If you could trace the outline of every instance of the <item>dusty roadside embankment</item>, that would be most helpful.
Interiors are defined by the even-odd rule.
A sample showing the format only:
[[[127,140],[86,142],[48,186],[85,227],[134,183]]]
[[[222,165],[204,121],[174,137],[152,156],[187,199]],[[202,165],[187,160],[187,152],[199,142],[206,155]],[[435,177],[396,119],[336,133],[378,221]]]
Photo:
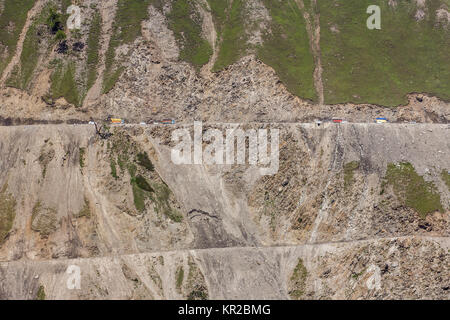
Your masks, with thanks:
[[[350,124],[317,126],[313,124],[245,124],[242,129],[280,128],[279,171],[273,176],[260,176],[255,168],[247,165],[219,166],[173,164],[170,157],[172,126],[136,126],[112,127],[110,139],[100,139],[92,126],[78,125],[0,127],[0,262],[0,297],[34,299],[44,291],[48,299],[69,298],[290,298],[296,299],[321,298],[449,298],[449,274],[450,200],[448,174],[450,167],[449,125],[429,124],[403,125]],[[81,268],[81,290],[69,290],[65,284],[69,275],[65,273],[70,264]]]

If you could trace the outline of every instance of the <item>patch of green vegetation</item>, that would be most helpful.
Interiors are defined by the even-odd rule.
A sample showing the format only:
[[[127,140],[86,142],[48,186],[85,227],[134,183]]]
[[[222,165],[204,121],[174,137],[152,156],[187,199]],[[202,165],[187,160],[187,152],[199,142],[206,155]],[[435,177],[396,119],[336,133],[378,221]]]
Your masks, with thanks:
[[[213,19],[215,26],[215,28],[219,36],[222,33],[223,29],[228,18],[228,12],[230,4],[230,0],[207,0],[208,3],[210,7]]]
[[[7,80],[6,84],[9,86],[25,90],[27,90],[33,78],[33,75],[38,63],[40,55],[44,52],[50,50],[50,46],[45,47],[47,40],[46,32],[40,27],[46,25],[47,25],[51,32],[55,33],[57,37],[61,37],[65,38],[65,34],[62,29],[61,16],[56,10],[54,3],[51,2],[46,4],[37,17],[31,24],[26,33],[20,58],[20,63],[14,66],[10,76]]]
[[[4,242],[13,225],[16,214],[16,202],[14,198],[11,194],[7,193],[7,184],[5,184],[0,191],[0,247]]]
[[[46,298],[45,289],[43,285],[41,285],[38,290],[36,298],[38,300],[45,300]]]
[[[150,196],[147,194],[153,190],[144,177],[141,176],[135,177],[137,169],[134,164],[128,164],[128,170],[131,177],[130,183],[132,187],[133,196],[134,202],[136,208],[139,212],[143,212],[145,209],[145,199]]]
[[[269,28],[263,35],[264,44],[257,48],[257,56],[265,63],[271,66],[291,93],[314,101],[318,100],[314,85],[313,79],[314,67],[314,60],[311,52],[305,19],[294,0],[278,1],[264,0],[263,2],[272,19]],[[240,1],[208,0],[218,35],[219,53],[212,71],[218,71],[234,63],[244,55],[251,45],[247,43],[248,37],[245,29],[252,29],[248,22],[246,15],[245,1]]]
[[[145,211],[145,202],[147,198],[153,203],[156,213],[165,215],[173,221],[178,223],[182,221],[183,217],[176,209],[172,208],[170,201],[171,192],[168,186],[163,182],[155,182],[147,180],[149,172],[154,171],[154,167],[146,153],[141,151],[131,139],[124,131],[118,130],[115,133],[111,141],[111,157],[117,156],[117,162],[122,171],[127,168],[131,179],[130,182],[132,189],[134,202],[136,209],[140,212]],[[117,177],[117,172],[112,170]],[[135,163],[139,164],[138,168]]]
[[[77,74],[77,64],[76,60],[69,57],[66,59],[55,59],[50,63],[49,67],[53,69],[51,77],[51,86],[47,97],[50,101],[54,101],[60,98],[64,98],[69,103],[77,107],[81,106],[87,92],[87,91],[96,79],[96,67],[92,64],[93,62],[89,60],[92,54],[91,52],[91,48],[87,47],[88,53],[86,71],[81,69],[81,75],[77,75],[80,73],[79,68]],[[62,30],[59,30],[56,35],[58,38],[58,33]]]
[[[208,62],[212,54],[212,49],[207,40],[202,37],[202,20],[200,15],[195,9],[195,4],[193,1],[185,0],[176,0],[172,2],[172,10],[167,16],[169,23],[169,27],[174,33],[175,37],[181,48],[180,55],[180,59],[190,63],[195,67],[199,69]]]
[[[101,32],[101,25],[102,21],[101,16],[97,11],[92,20],[91,25],[89,30],[89,34],[87,42],[87,66],[88,70],[87,81],[87,91],[91,88],[95,82],[97,77],[97,67],[99,63],[100,36]]]
[[[43,148],[38,159],[39,162],[42,168],[42,177],[45,178],[48,164],[53,160],[55,156],[55,152],[54,149],[47,150],[44,148]]]
[[[81,106],[81,99],[77,83],[75,79],[75,75],[76,71],[75,62],[71,61],[65,63],[62,61],[60,61],[51,76],[51,86],[50,90],[52,99],[58,99],[64,97],[67,102],[72,104],[78,107]]]
[[[137,157],[137,161],[139,165],[145,168],[150,171],[154,171],[154,167],[146,152],[142,152],[144,153],[138,153]]]
[[[67,37],[66,33],[62,30],[58,30],[55,35],[55,40],[60,41],[65,40]]]
[[[176,210],[172,208],[168,209],[170,210],[164,211],[164,212],[170,220],[171,220],[176,223],[181,223],[183,220],[183,216]]]
[[[131,185],[132,185],[133,196],[134,202],[136,208],[139,212],[143,212],[145,209],[145,200],[147,195],[146,195],[145,191],[138,187],[137,184],[137,183],[132,181]]]
[[[166,216],[174,222],[179,223],[183,220],[183,216],[176,210],[171,207],[169,200],[171,195],[171,191],[168,186],[165,183],[154,185],[155,192],[153,200],[155,207],[156,212],[164,214]]]
[[[31,229],[34,231],[39,232],[41,236],[45,238],[57,230],[58,224],[57,213],[55,209],[51,208],[47,208],[43,207],[40,201],[38,201],[33,208],[32,212],[31,225]]]
[[[120,45],[132,43],[135,39],[141,35],[141,22],[148,18],[148,8],[151,0],[118,0],[117,7],[116,16],[114,20],[112,35],[110,40],[109,47],[106,54],[106,68],[104,74],[103,92],[106,93],[110,91],[114,86],[116,82],[121,75],[124,69],[122,65],[121,57],[116,57],[116,50]]]
[[[60,13],[59,14],[55,8],[51,7],[48,12],[48,15],[46,19],[46,24],[52,32],[56,33],[57,31],[61,31],[62,26],[63,26],[62,16]]]
[[[63,13],[67,12],[67,8],[72,5],[73,0],[62,0],[62,5],[61,3],[62,8],[62,12],[65,12]]]
[[[182,283],[183,285],[184,275],[184,271],[183,266],[179,266],[176,273],[176,287],[179,292],[181,291]]]
[[[0,59],[0,74],[2,73],[12,58],[16,50],[18,39],[26,20],[28,12],[33,6],[35,1],[33,0],[24,0],[20,1],[14,0],[3,0],[3,9],[0,14],[0,55],[3,59]]]
[[[312,7],[314,6],[313,5],[312,0],[303,0],[304,5],[305,9],[309,12],[311,12],[311,9],[316,9]]]
[[[267,0],[263,1],[272,18],[270,30],[265,33],[263,38],[264,44],[258,49],[258,57],[265,63],[273,67],[280,79],[291,93],[301,97],[316,101],[317,97],[316,91],[314,87],[313,76],[315,66],[313,56],[310,49],[309,39],[306,27],[306,23],[302,13],[298,7],[294,0],[277,1]]]
[[[136,184],[139,188],[148,192],[154,192],[153,188],[150,185],[144,177],[140,175],[139,175],[133,179],[136,179],[134,180]]]
[[[352,184],[354,176],[354,172],[359,169],[360,163],[357,161],[353,161],[344,165],[344,186],[346,190],[351,184]]]
[[[78,218],[84,217],[89,218],[91,217],[90,203],[89,203],[88,199],[85,198],[84,202],[85,202],[83,207],[80,211],[76,216]]]
[[[233,0],[230,6],[230,0],[208,0],[211,9],[218,34],[220,48],[217,59],[213,68],[213,72],[218,71],[234,63],[242,57],[247,48],[246,40],[248,39],[245,30],[245,1],[241,0]]]
[[[426,182],[423,177],[417,174],[412,164],[408,163],[400,163],[398,164],[390,164],[388,165],[385,179],[387,184],[392,185],[394,191],[398,198],[407,206],[412,208],[420,214],[423,219],[430,213],[437,211],[443,212],[443,208],[440,200],[440,196],[433,182]]]
[[[36,24],[32,24],[29,29],[26,35],[24,40],[23,47],[20,59],[20,64],[15,65],[6,83],[9,86],[24,90],[27,89],[32,79],[33,74],[38,62],[39,43],[39,39],[36,35],[37,31],[37,27]]]
[[[79,148],[79,162],[80,168],[84,168],[85,164],[85,156],[86,148],[82,147],[83,148]]]
[[[307,270],[303,263],[303,259],[299,259],[297,264],[290,279],[290,288],[289,294],[293,299],[297,299],[297,300],[301,299],[305,292],[306,281],[308,274]]]
[[[137,170],[137,168],[135,164],[133,163],[128,163],[127,168],[129,173],[132,178],[134,178],[136,174]]]
[[[110,161],[111,173],[112,177],[116,179],[118,179],[119,178],[117,174],[117,170],[115,161],[113,157],[111,157]]]
[[[326,1],[318,1],[321,25],[321,49],[325,102],[332,104],[348,102],[377,104],[387,106],[397,106],[407,103],[406,94],[414,92],[426,92],[450,101],[450,69],[447,64],[450,59],[450,39],[448,30],[437,22],[436,11],[441,6],[449,5],[448,0],[431,0],[425,2],[426,17],[420,21],[415,20],[417,5],[415,1],[398,1],[395,7],[390,6],[387,0],[381,0],[374,2],[381,7],[381,30],[368,30],[366,23],[369,16],[366,12],[368,6],[375,3],[371,0],[337,0],[335,6]]]
[[[157,201],[162,204],[167,204],[170,196],[171,192],[167,185],[164,183],[156,186],[157,197]]]
[[[447,186],[450,192],[450,174],[448,170],[442,170],[441,175],[441,176],[443,180]]]

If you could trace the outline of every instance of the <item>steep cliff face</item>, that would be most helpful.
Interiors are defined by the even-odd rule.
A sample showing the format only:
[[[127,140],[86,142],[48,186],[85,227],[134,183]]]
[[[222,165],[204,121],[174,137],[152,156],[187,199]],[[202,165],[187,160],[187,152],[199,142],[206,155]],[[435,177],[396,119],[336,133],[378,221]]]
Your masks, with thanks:
[[[246,1],[186,0],[138,0],[79,1],[81,28],[70,30],[67,26],[67,9],[72,2],[65,0],[48,0],[26,1],[19,4],[12,0],[2,0],[3,9],[0,24],[5,26],[0,35],[0,53],[4,58],[0,67],[0,117],[42,120],[103,119],[108,115],[116,115],[133,122],[171,117],[181,121],[196,119],[215,121],[307,121],[316,118],[344,117],[353,122],[368,122],[380,115],[387,116],[393,121],[449,122],[449,37],[448,2],[441,0],[413,2],[380,1],[382,30],[367,30],[367,8],[372,2],[335,0],[331,3],[299,0],[279,1],[251,0]]]
[[[450,194],[448,180],[450,146],[445,138],[449,130],[447,125],[331,125],[277,125],[280,132],[279,170],[275,175],[261,176],[259,169],[249,165],[175,165],[171,159],[171,127],[147,126],[112,127],[109,139],[100,139],[92,126],[34,126],[1,128],[0,156],[0,215],[9,217],[10,224],[1,224],[0,271],[0,294],[2,298],[34,298],[44,289],[46,298],[290,298],[294,299],[333,298],[449,298],[448,281],[444,275],[449,273]],[[65,272],[71,264],[81,268],[81,290],[69,290],[66,283],[71,275]],[[267,128],[268,124],[252,124],[244,128]]]

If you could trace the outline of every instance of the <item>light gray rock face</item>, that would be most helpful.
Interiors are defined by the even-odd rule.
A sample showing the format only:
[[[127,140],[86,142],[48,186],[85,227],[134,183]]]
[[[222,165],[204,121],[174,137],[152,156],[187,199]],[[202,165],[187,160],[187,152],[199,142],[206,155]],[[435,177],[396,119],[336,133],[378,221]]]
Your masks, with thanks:
[[[174,299],[193,298],[224,299],[389,299],[449,299],[449,293],[450,193],[443,174],[450,169],[448,125],[302,124],[253,124],[245,125],[243,129],[276,128],[280,129],[279,170],[272,176],[263,176],[251,165],[175,165],[171,159],[171,135],[176,126],[124,126],[111,128],[112,136],[106,140],[99,138],[91,126],[46,126],[0,127],[0,213],[2,217],[13,217],[10,225],[0,224],[4,237],[0,244],[0,299],[33,299],[44,290],[46,299]],[[419,205],[408,202],[400,188],[389,179],[387,167],[408,162],[414,169],[413,178],[426,193],[417,195],[433,208],[424,213]],[[70,290],[74,274],[66,272],[71,265],[81,272],[80,289]],[[138,155],[146,153],[154,168],[141,166]],[[222,125],[204,124],[204,129],[214,128],[225,131]]]

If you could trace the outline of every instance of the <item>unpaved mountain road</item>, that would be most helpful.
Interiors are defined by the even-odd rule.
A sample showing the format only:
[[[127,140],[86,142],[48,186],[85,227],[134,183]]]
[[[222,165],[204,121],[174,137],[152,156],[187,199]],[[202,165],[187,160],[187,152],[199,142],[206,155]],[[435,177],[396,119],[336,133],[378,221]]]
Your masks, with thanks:
[[[356,241],[341,243],[312,244],[288,246],[215,248],[192,250],[181,250],[81,259],[38,261],[17,261],[0,264],[0,299],[35,299],[38,288],[44,287],[47,299],[183,299],[177,281],[180,265],[189,269],[194,260],[205,277],[205,283],[208,288],[208,299],[289,299],[291,289],[289,283],[293,270],[300,258],[307,271],[304,299],[353,299],[362,297],[368,299],[397,299],[402,298],[417,299],[450,298],[447,292],[448,280],[440,281],[436,278],[419,278],[425,273],[433,273],[432,269],[441,268],[445,274],[449,272],[449,256],[431,266],[428,261],[432,257],[423,252],[415,255],[414,259],[423,264],[413,272],[410,268],[415,244],[430,249],[441,245],[444,251],[449,249],[449,238],[433,238],[396,237],[383,239]],[[74,268],[80,269],[80,289],[69,289],[74,274],[65,272]],[[371,286],[370,279],[379,277],[378,287]],[[361,258],[364,267],[357,270]],[[368,256],[364,255],[366,251],[372,252]]]

